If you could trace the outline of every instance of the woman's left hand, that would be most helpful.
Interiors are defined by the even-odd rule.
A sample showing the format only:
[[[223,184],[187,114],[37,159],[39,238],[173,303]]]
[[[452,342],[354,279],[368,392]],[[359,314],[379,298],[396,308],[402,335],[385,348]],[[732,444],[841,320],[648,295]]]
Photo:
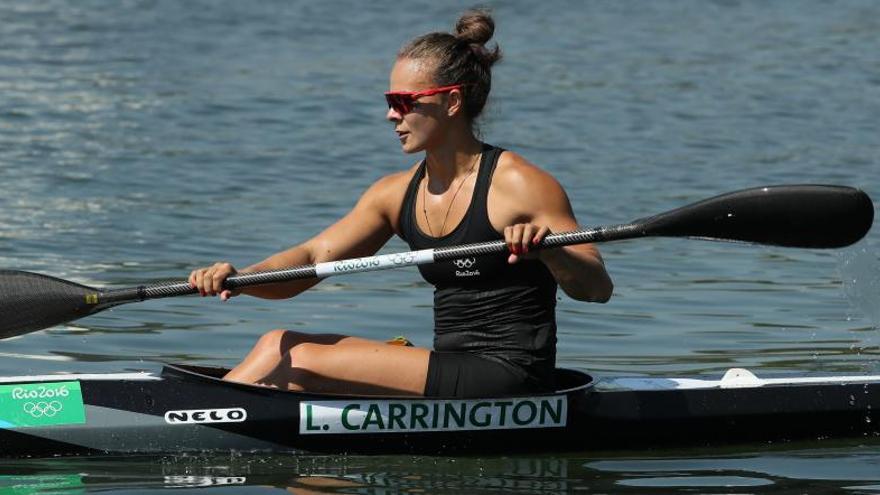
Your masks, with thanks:
[[[540,226],[529,223],[521,223],[508,226],[504,230],[505,241],[511,253],[507,261],[511,264],[517,263],[521,259],[533,259],[538,256],[538,252],[530,252],[531,248],[541,242],[551,232],[548,226]]]

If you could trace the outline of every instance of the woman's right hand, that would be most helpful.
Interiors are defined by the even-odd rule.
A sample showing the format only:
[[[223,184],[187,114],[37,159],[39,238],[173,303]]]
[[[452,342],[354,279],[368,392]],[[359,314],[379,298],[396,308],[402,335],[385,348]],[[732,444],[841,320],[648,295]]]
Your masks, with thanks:
[[[237,273],[237,271],[229,262],[218,262],[209,267],[196,269],[191,272],[188,280],[191,286],[198,290],[201,296],[214,296],[219,294],[221,300],[225,301],[239,294],[241,291],[234,291],[223,288],[223,283],[228,277]]]

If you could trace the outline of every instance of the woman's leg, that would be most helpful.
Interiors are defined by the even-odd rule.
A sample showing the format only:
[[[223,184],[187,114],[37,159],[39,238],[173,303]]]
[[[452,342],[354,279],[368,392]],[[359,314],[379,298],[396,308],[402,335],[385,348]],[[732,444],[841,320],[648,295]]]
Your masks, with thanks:
[[[340,335],[313,335],[280,330],[274,330],[264,335],[242,363],[230,372],[224,379],[232,381],[261,384],[285,389],[343,393],[423,395],[424,391],[430,351],[422,348],[389,345],[384,342]]]
[[[277,369],[263,381],[267,384],[291,390],[302,390],[318,392],[375,395],[424,395],[430,352],[423,348],[388,345],[384,342],[358,339],[353,341],[331,345],[304,343],[290,349],[288,356]]]
[[[307,342],[331,345],[343,341],[346,336],[327,334],[308,334],[280,329],[276,329],[268,332],[261,336],[243,361],[230,371],[224,378],[228,380],[244,383],[256,383],[274,371],[285,360],[290,349],[299,344]]]

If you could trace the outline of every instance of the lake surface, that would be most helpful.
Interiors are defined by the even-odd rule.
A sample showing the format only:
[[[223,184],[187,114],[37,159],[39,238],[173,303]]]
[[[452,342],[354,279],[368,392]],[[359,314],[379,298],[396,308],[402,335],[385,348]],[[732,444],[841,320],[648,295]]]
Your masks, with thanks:
[[[416,34],[450,29],[466,2],[250,2],[166,1],[0,1],[0,268],[36,271],[100,287],[126,287],[156,280],[185,278],[191,269],[221,259],[242,267],[315,234],[345,213],[375,179],[413,164],[415,157],[402,155],[382,98],[397,48]],[[565,186],[581,225],[621,223],[732,190],[769,184],[828,183],[856,186],[880,199],[880,4],[872,1],[774,2],[684,0],[664,2],[495,2],[496,40],[507,57],[495,68],[493,95],[481,128],[485,141],[517,151],[554,174]],[[559,293],[559,365],[603,375],[719,375],[732,366],[758,372],[880,372],[880,234],[876,228],[862,242],[840,251],[798,250],[674,239],[637,240],[599,246],[616,285],[608,305],[578,303]],[[840,444],[754,445],[735,450],[665,451],[475,459],[390,457],[169,459],[162,461],[46,461],[3,464],[0,487],[96,489],[132,494],[172,486],[233,484],[258,493],[304,478],[307,489],[348,493],[451,492],[692,492],[880,491],[880,439],[858,439]],[[0,374],[156,369],[165,361],[228,366],[237,362],[262,332],[274,328],[346,333],[380,339],[403,334],[419,345],[431,345],[431,290],[413,269],[335,278],[294,300],[278,302],[239,298],[227,303],[197,298],[178,298],[124,306],[76,322],[0,343]],[[407,250],[396,238],[382,252]],[[353,486],[322,486],[328,479]]]

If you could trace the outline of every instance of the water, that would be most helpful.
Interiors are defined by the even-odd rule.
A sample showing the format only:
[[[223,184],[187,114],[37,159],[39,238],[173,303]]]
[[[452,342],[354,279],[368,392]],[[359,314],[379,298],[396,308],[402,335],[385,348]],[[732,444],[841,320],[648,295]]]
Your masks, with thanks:
[[[36,271],[99,286],[124,287],[158,279],[181,279],[194,267],[221,259],[243,266],[309,237],[345,213],[371,181],[414,162],[400,152],[381,98],[396,49],[415,34],[449,28],[467,2],[327,2],[1,2],[0,16],[0,267]],[[880,5],[870,1],[748,2],[496,2],[497,39],[507,58],[496,68],[493,96],[481,129],[486,141],[518,151],[563,182],[582,225],[624,222],[727,191],[764,184],[835,183],[859,187],[879,199]],[[610,375],[692,375],[741,366],[760,372],[877,372],[880,269],[877,230],[852,248],[835,251],[797,250],[668,239],[631,241],[600,246],[617,288],[609,305],[588,305],[560,297],[559,365]],[[177,476],[265,476],[279,486],[296,476],[339,477],[365,486],[332,490],[380,493],[408,490],[559,492],[582,490],[606,491],[805,491],[811,486],[859,492],[878,491],[878,441],[869,439],[827,449],[823,443],[765,452],[766,445],[728,456],[715,450],[472,460],[414,458],[215,459],[153,463],[51,462],[16,464],[3,472],[81,477],[80,483],[103,479],[103,489],[127,492],[162,485]],[[136,304],[1,344],[0,374],[154,369],[162,362],[232,365],[264,330],[281,327],[313,332],[343,332],[381,339],[404,333],[418,345],[431,345],[431,291],[412,270],[339,277],[292,301],[274,302],[240,298],[226,304],[190,297]],[[393,239],[383,251],[406,250],[402,242]]]

